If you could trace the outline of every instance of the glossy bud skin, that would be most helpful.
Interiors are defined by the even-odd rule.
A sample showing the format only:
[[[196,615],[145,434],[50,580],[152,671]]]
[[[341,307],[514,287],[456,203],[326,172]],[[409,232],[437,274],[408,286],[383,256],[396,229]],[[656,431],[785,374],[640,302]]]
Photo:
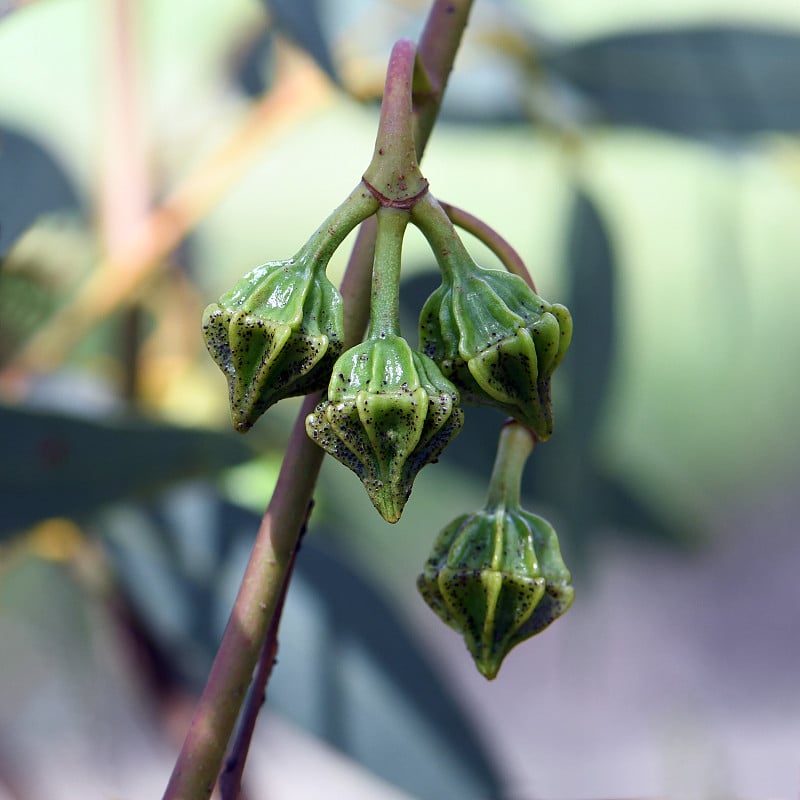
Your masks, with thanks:
[[[419,590],[426,602],[443,621],[462,634],[480,672],[489,680],[496,676],[505,657],[514,646],[541,631],[569,608],[574,596],[570,574],[563,562],[556,533],[546,520],[522,509],[501,505],[457,518],[439,534],[430,557],[417,581]]]
[[[378,338],[371,338],[344,353],[334,365],[327,398],[306,419],[307,434],[324,450],[351,469],[362,481],[375,507],[388,522],[396,522],[400,517],[417,474],[426,464],[435,462],[448,443],[457,435],[463,423],[463,413],[459,406],[458,392],[429,358],[413,350],[404,339],[394,334]]]
[[[551,305],[535,294],[520,277],[503,271],[475,267],[446,277],[443,283],[427,300],[420,315],[420,349],[436,362],[461,393],[464,401],[493,406],[526,425],[543,441],[554,431],[550,391],[551,376],[565,354],[571,339],[572,321],[567,309],[559,304]]]
[[[205,309],[202,325],[208,351],[228,379],[231,413],[234,426],[240,432],[246,432],[264,411],[281,399],[323,389],[327,385],[334,362],[343,350],[343,316],[341,295],[325,275],[324,268],[302,252],[290,260],[264,264],[249,273],[229,292]]]

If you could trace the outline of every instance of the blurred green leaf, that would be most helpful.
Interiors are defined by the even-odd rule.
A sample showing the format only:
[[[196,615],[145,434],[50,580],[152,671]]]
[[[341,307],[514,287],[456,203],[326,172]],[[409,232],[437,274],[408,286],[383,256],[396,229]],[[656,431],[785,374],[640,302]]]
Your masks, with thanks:
[[[109,503],[155,491],[170,483],[192,476],[211,474],[221,468],[242,462],[252,455],[249,443],[233,435],[179,427],[128,418],[93,420],[0,405],[0,436],[6,456],[0,463],[0,504],[4,510],[0,522],[0,538],[8,536],[42,519],[55,516],[82,517]]]
[[[130,617],[149,642],[148,652],[158,654],[157,665],[168,670],[159,679],[199,693],[208,674],[247,555],[258,527],[259,517],[234,505],[220,502],[214,490],[205,482],[177,485],[148,502],[115,504],[96,515],[91,526],[92,532],[107,548],[112,559],[119,589],[132,609]]]
[[[236,84],[248,97],[255,98],[259,97],[266,92],[271,85],[273,79],[275,38],[273,29],[265,26],[245,47],[234,66],[233,78]]]
[[[683,521],[679,524],[680,502],[671,504],[677,513],[668,517],[660,509],[653,506],[631,486],[617,476],[604,474],[598,470],[596,478],[596,494],[600,524],[622,531],[669,543],[689,547],[703,540],[699,534],[697,520],[690,514],[683,515]]]
[[[672,541],[687,541],[687,530],[674,530],[672,518],[666,520],[661,510],[648,504],[635,486],[610,473],[602,449],[602,425],[612,383],[617,346],[617,262],[611,234],[600,209],[591,195],[576,185],[568,220],[565,259],[565,269],[568,285],[563,299],[575,321],[572,343],[566,358],[556,374],[556,423],[554,437],[538,449],[531,460],[525,484],[532,487],[533,507],[552,506],[566,525],[564,533],[577,544],[579,558],[593,533],[604,530],[612,530]]]
[[[568,286],[564,301],[575,320],[572,342],[567,357],[557,373],[562,383],[567,383],[572,434],[588,441],[596,433],[609,387],[615,351],[616,287],[617,278],[615,258],[609,233],[599,210],[591,196],[578,187],[574,194],[569,220],[565,269]]]
[[[277,29],[308,52],[333,81],[337,81],[337,71],[321,17],[318,0],[262,0],[269,12],[271,21]]]
[[[80,208],[81,204],[74,186],[54,157],[27,136],[0,127],[0,259],[6,254],[18,237],[42,215],[53,210]]]
[[[755,134],[764,131],[797,132],[800,128],[800,34],[723,25],[667,30],[661,29],[625,32],[550,51],[543,58],[544,69],[555,73],[592,105],[596,122],[608,125],[648,127],[684,135],[702,137]]]
[[[22,261],[9,255],[0,267],[0,367],[9,362],[28,338],[51,316],[58,303],[57,295],[49,276],[40,269],[38,263],[31,261]]]
[[[48,214],[36,221],[17,241],[0,263],[0,367],[11,360],[23,345],[65,301],[91,266],[96,254],[96,247],[89,231],[77,220],[68,214]]]
[[[565,271],[566,283],[563,301],[573,315],[574,331],[570,348],[554,379],[558,390],[555,394],[555,432],[551,440],[539,447],[531,460],[525,485],[532,485],[535,499],[558,509],[568,528],[575,533],[579,541],[605,522],[605,506],[602,515],[596,455],[597,436],[609,387],[615,347],[615,326],[614,322],[616,267],[610,236],[603,218],[592,197],[581,186],[575,186],[566,231]]]

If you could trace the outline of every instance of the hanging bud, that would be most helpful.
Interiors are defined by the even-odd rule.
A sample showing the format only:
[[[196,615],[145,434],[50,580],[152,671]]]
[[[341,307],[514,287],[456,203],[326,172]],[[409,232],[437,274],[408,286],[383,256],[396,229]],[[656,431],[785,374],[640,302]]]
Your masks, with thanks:
[[[460,390],[465,401],[494,406],[528,426],[544,441],[552,434],[553,422],[550,392],[551,376],[565,354],[571,338],[572,322],[568,310],[562,305],[551,305],[536,295],[520,277],[503,271],[484,269],[474,265],[468,272],[445,277],[443,284],[425,303],[420,316],[420,348],[442,367],[443,371]]]
[[[376,210],[377,203],[363,183],[325,222],[292,259],[264,264],[251,271],[216,303],[206,307],[203,318],[203,333],[209,352],[228,380],[231,411],[234,427],[241,432],[247,431],[264,411],[283,398],[305,394],[326,388],[333,364],[344,348],[342,297],[326,276],[325,270],[332,254],[353,227]]]
[[[301,259],[265,264],[249,274],[232,290],[206,309],[203,318],[203,330],[208,350],[228,379],[230,402],[234,427],[241,432],[247,431],[264,411],[280,399],[304,394],[324,388],[330,376],[332,365],[343,349],[342,299],[338,291],[323,273]]]
[[[574,595],[569,573],[562,560],[556,533],[545,519],[521,509],[496,508],[484,510],[460,517],[447,526],[438,536],[431,556],[418,580],[418,588],[427,603],[442,620],[462,634],[480,672],[490,680],[495,677],[505,656],[514,646],[541,631],[569,608]]]
[[[556,533],[546,520],[521,508],[519,504],[519,488],[522,468],[532,446],[530,434],[520,425],[512,424],[504,426],[486,505],[481,511],[459,517],[442,530],[435,542],[431,556],[417,582],[419,590],[426,602],[443,621],[462,634],[480,672],[490,680],[496,676],[504,658],[514,646],[541,631],[569,608],[574,596],[570,574],[563,562]]]
[[[328,453],[347,466],[360,478],[377,510],[389,522],[396,522],[400,517],[417,474],[426,464],[435,462],[448,443],[457,435],[463,422],[457,391],[429,358],[413,350],[404,339],[395,334],[369,339],[344,353],[334,366],[327,397],[306,420],[307,434]]]
[[[459,390],[464,401],[493,406],[528,426],[542,440],[549,438],[553,429],[550,382],[553,372],[563,358],[571,340],[572,320],[565,306],[545,302],[519,276],[500,270],[484,269],[475,264],[440,204],[427,194],[413,207],[412,219],[429,241],[443,274],[443,283],[427,300],[420,314],[420,349],[434,360]]]

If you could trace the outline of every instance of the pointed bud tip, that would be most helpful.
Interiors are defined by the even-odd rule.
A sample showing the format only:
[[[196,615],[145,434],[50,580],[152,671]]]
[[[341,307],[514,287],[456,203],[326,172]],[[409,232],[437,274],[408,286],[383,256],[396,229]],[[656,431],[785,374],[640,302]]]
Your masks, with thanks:
[[[473,659],[477,669],[483,677],[490,681],[494,680],[498,675],[503,659],[498,660],[478,657],[477,658],[473,652]]]
[[[242,419],[234,416],[233,421],[233,426],[236,432],[243,434],[247,433],[253,426],[253,422],[248,419]]]

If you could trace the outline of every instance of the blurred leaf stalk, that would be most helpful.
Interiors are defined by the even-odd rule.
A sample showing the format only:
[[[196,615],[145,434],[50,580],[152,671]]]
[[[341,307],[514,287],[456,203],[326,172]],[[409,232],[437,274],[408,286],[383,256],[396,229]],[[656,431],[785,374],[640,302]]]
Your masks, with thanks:
[[[391,524],[400,518],[419,470],[435,461],[463,426],[462,400],[492,406],[515,419],[503,429],[487,507],[465,526],[461,517],[440,536],[420,585],[424,598],[447,623],[462,632],[482,674],[492,679],[509,648],[546,626],[570,605],[572,592],[553,529],[543,520],[519,509],[519,484],[523,465],[535,441],[547,440],[553,431],[549,380],[569,347],[572,325],[568,310],[539,298],[523,264],[499,235],[479,220],[440,205],[418,167],[471,4],[434,2],[419,49],[410,39],[397,41],[390,57],[373,157],[358,185],[292,258],[258,266],[204,311],[203,328],[209,353],[227,378],[233,426],[245,433],[271,405],[289,396],[306,396],[222,642],[165,795],[165,800],[209,796],[257,661],[273,657],[281,601],[290,577],[322,457],[325,452],[356,473],[380,515]],[[403,239],[409,223],[419,227],[430,245],[442,274],[442,286],[426,302],[420,317],[420,348],[414,350],[400,330],[399,297]],[[476,230],[510,271],[482,269],[473,261],[457,233],[452,219]],[[340,291],[328,281],[325,270],[333,252],[356,226],[363,226]],[[240,775],[249,741],[247,735],[233,746],[234,771]],[[225,776],[234,798],[240,781]]]

